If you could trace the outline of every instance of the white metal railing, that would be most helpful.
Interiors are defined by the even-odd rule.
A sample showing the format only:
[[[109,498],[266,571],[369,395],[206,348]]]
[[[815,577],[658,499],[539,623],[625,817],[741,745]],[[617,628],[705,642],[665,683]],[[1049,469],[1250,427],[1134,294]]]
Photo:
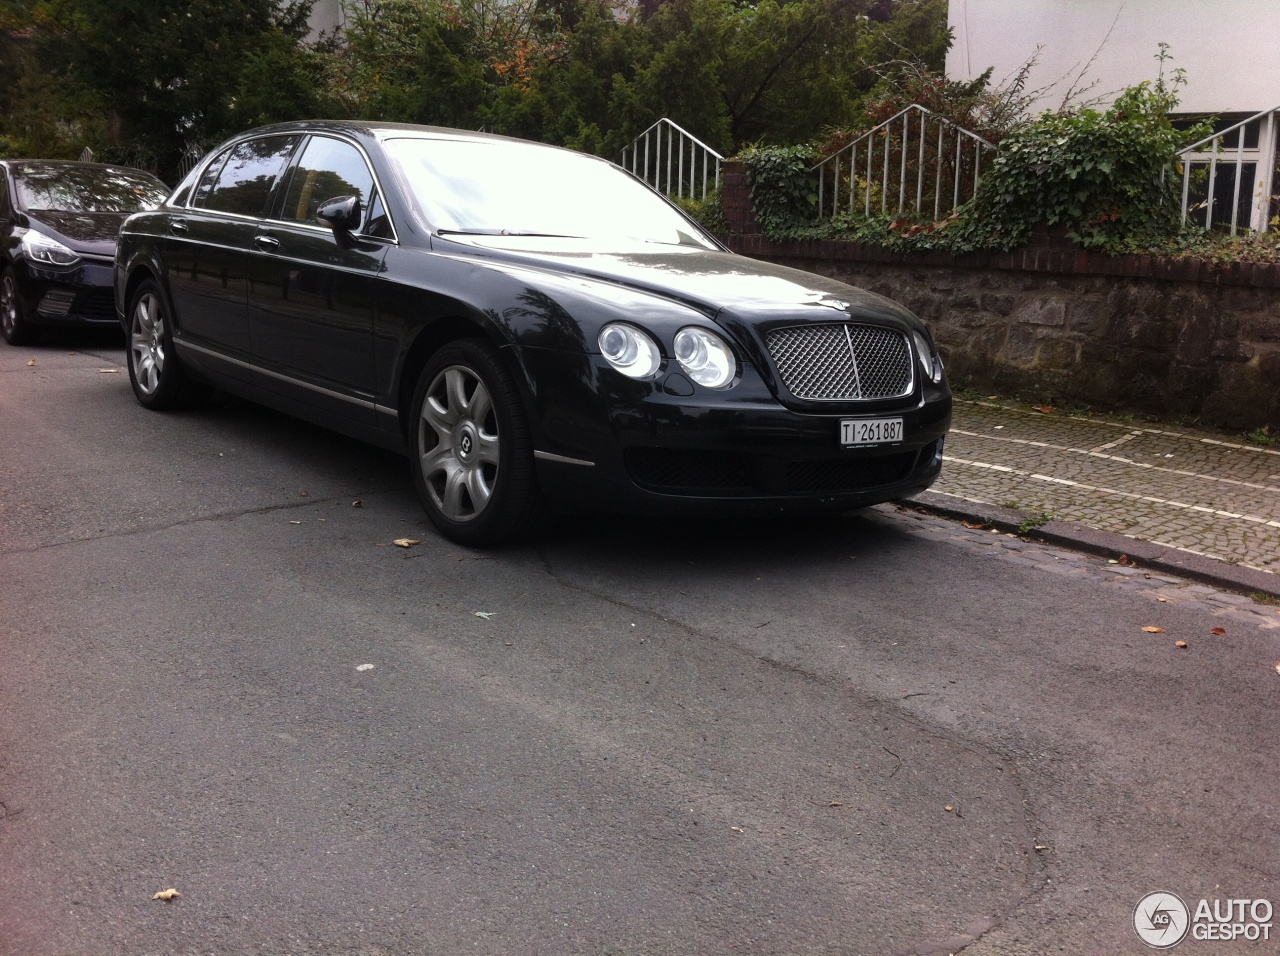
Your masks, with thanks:
[[[704,199],[719,186],[723,156],[667,118],[662,118],[642,133],[622,152],[621,165],[659,191],[669,196]]]
[[[207,151],[197,143],[190,143],[185,146],[180,158],[177,171],[179,180],[183,179],[195,166]]]
[[[86,146],[83,149],[79,157],[79,161],[88,163],[93,161],[94,154],[92,149]]]
[[[1203,224],[1206,229],[1228,222],[1222,192],[1230,191],[1230,233],[1236,234],[1241,216],[1241,195],[1249,196],[1249,228],[1259,233],[1268,230],[1276,162],[1277,116],[1280,106],[1256,114],[1193,144],[1179,153],[1183,168],[1182,221],[1186,222],[1194,205],[1197,214],[1203,207],[1204,215]],[[1207,170],[1207,183],[1203,200],[1191,195],[1193,166]],[[1245,179],[1251,175],[1254,183],[1247,194],[1243,192]],[[1223,189],[1224,181],[1219,178],[1229,173],[1231,182]],[[1256,135],[1255,146],[1249,147],[1246,143]],[[1225,141],[1234,138],[1234,147],[1226,145]]]
[[[846,211],[853,214],[860,206],[864,215],[886,214],[892,209],[898,216],[910,208],[918,215],[926,214],[931,204],[934,221],[971,198],[981,177],[983,157],[997,149],[991,142],[914,103],[813,167],[818,174],[818,219]]]

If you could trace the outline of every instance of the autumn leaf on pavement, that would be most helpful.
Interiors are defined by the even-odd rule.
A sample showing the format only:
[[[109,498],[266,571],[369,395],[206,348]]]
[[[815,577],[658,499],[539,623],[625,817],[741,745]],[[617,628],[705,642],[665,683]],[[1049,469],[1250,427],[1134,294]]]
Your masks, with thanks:
[[[392,543],[397,546],[403,548],[409,548],[421,544],[421,541],[417,539],[407,538],[400,538],[394,540]]]
[[[1175,646],[1181,649],[1188,649],[1189,645],[1186,641],[1180,641],[1175,641]]]
[[[1043,414],[1051,414],[1054,410],[1054,406],[1032,406],[1033,410],[1034,410]]]
[[[1211,633],[1218,636],[1225,636],[1227,632],[1224,628],[1220,627],[1215,627],[1211,629]]]
[[[36,366],[38,361],[34,358],[32,358],[25,364],[29,367]]]
[[[170,901],[181,896],[180,892],[173,888],[169,888],[154,894],[152,898],[154,900]]]
[[[496,612],[478,611],[473,612],[474,616],[476,616],[486,620],[490,620],[494,615],[495,617]]]
[[[1143,626],[1142,631],[1149,633],[1165,633],[1165,629],[1160,627],[1152,626]]]

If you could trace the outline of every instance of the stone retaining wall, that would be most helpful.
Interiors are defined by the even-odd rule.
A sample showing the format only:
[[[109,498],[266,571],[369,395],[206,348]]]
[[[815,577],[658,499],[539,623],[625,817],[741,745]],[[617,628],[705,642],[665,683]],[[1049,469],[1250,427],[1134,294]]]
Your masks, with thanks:
[[[821,274],[895,298],[929,322],[953,381],[976,389],[1018,395],[1048,403],[1190,418],[1224,428],[1249,430],[1265,425],[1280,433],[1280,266],[1213,263],[1132,256],[1102,256],[1080,252],[1042,234],[1038,245],[1010,253],[960,256],[938,253],[903,254],[855,243],[823,241],[772,242],[755,235],[730,235],[729,246],[744,254]],[[726,176],[726,202],[737,201],[730,227],[751,228],[740,212],[746,177],[732,183]]]

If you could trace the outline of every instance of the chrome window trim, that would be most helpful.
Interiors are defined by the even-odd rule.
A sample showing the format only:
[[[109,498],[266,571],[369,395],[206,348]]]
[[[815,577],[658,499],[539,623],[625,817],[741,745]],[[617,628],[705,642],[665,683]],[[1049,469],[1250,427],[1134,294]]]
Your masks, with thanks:
[[[387,220],[393,234],[391,238],[372,236],[362,233],[353,234],[360,238],[376,241],[388,242],[394,245],[400,245],[397,228],[386,201],[386,193],[377,174],[375,166],[370,160],[368,153],[359,142],[343,135],[326,131],[303,131],[304,138],[297,151],[286,166],[286,171],[292,170],[313,138],[324,138],[334,140],[352,146],[362,157],[384,209]],[[271,217],[261,217],[263,223],[280,223],[314,229],[324,232],[332,231],[295,220],[288,220]]]

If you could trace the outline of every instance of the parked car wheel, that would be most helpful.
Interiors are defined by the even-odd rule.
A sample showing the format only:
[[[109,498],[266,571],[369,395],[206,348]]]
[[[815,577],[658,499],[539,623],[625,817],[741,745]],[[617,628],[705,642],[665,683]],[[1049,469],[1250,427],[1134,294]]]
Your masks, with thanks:
[[[139,285],[131,300],[128,325],[128,370],[135,395],[141,404],[153,410],[167,410],[188,404],[204,391],[203,386],[191,380],[174,351],[168,310],[160,287],[153,281],[148,280]]]
[[[30,338],[31,329],[26,325],[12,270],[6,268],[0,278],[0,331],[8,344],[15,346],[25,344]]]
[[[514,379],[495,349],[479,340],[461,340],[445,346],[432,357],[419,377],[412,408],[411,465],[416,490],[431,521],[446,536],[462,544],[481,546],[510,541],[537,528],[543,512],[542,498],[535,478],[532,440]]]

